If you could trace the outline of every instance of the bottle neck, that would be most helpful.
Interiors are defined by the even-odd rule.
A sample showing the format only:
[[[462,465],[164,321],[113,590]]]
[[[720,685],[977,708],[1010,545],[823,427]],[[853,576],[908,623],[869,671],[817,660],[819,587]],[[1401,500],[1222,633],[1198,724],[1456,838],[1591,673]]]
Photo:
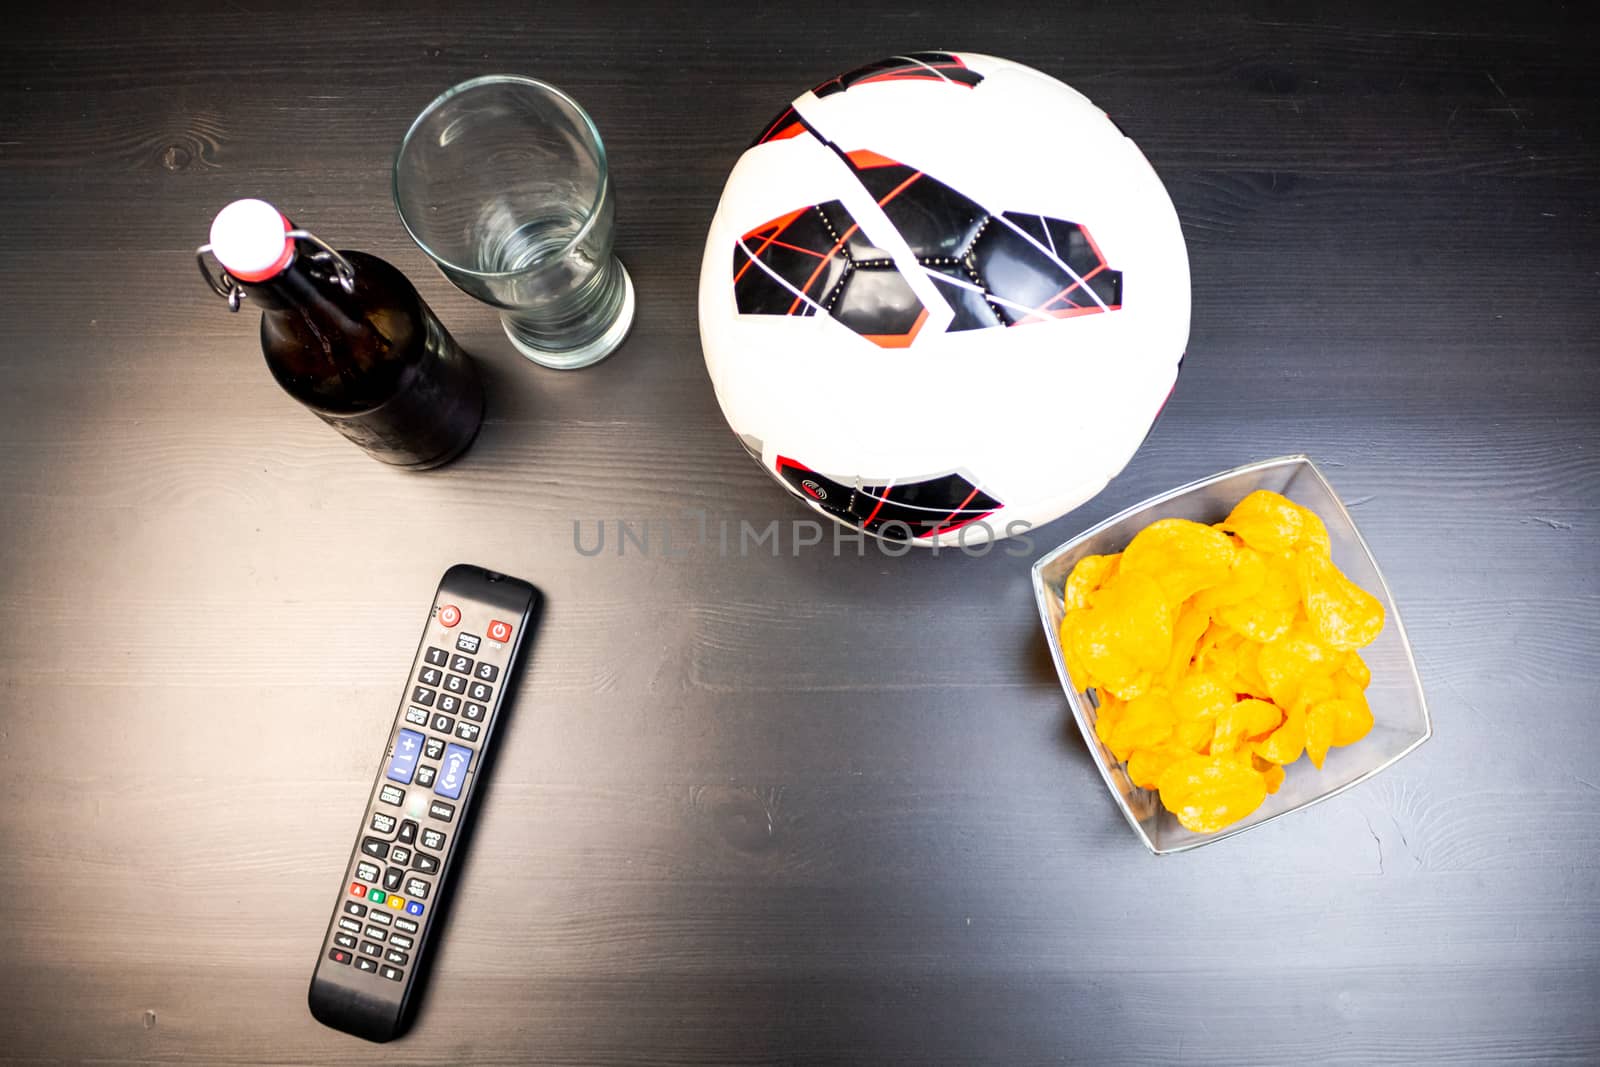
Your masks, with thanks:
[[[345,320],[353,324],[360,321],[362,314],[351,294],[345,292],[332,265],[325,259],[317,260],[313,251],[300,241],[296,241],[293,257],[281,271],[265,279],[254,281],[235,280],[248,297],[265,312],[284,311],[298,308],[336,320]]]

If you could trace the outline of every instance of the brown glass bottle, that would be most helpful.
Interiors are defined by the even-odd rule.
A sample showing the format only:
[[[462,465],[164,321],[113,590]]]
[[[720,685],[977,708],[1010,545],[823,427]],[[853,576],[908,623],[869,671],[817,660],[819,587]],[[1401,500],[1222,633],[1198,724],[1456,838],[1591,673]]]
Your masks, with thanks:
[[[240,290],[262,309],[261,342],[267,365],[282,388],[377,460],[417,470],[439,466],[459,456],[474,440],[482,420],[485,399],[475,367],[400,272],[382,259],[359,252],[340,251],[341,262],[284,223],[283,248],[277,260],[265,268],[237,269],[230,265],[213,229],[214,251]]]

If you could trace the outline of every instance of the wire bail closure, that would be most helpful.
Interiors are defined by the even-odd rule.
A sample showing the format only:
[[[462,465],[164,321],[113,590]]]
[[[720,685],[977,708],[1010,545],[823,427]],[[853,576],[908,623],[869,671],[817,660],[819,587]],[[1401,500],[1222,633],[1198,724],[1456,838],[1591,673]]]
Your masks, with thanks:
[[[319,262],[331,262],[340,287],[348,294],[353,293],[354,283],[354,269],[346,258],[320,238],[308,230],[295,229],[285,232],[288,238],[307,241],[317,249],[312,258]],[[201,274],[211,289],[227,302],[231,312],[239,312],[245,291],[224,267],[218,276],[213,274],[205,258],[206,254],[213,252],[212,244],[207,243],[196,248],[196,260]]]

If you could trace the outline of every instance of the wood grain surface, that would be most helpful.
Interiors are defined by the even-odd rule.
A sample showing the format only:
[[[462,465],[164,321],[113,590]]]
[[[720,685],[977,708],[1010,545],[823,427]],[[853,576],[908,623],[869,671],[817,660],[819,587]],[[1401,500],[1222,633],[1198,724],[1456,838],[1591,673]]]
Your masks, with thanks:
[[[1600,38],[1586,4],[1180,3],[748,5],[261,3],[37,5],[9,14],[0,50],[0,505],[0,1005],[0,1059],[8,1062],[754,1064],[802,1062],[1371,1063],[1600,1061],[1600,293]],[[573,523],[771,522],[805,515],[752,465],[722,422],[700,358],[693,305],[703,237],[726,173],[759,125],[801,88],[880,55],[929,46],[992,52],[1030,64],[1085,91],[1139,142],[1171,189],[1190,245],[1196,299],[1189,360],[1151,440],[1105,492],[1013,554],[879,556],[577,553]],[[1242,462],[1301,450],[1318,459],[1353,509],[1403,609],[1434,714],[1435,738],[1388,773],[1312,810],[1194,854],[1152,859],[1123,825],[1066,713],[1031,602],[1027,565],[1051,546],[1141,497]],[[463,560],[532,579],[550,601],[420,1016],[410,1036],[382,1049],[321,1027],[305,1010],[306,982],[427,600],[443,568]],[[637,327],[623,352],[583,373],[544,372],[512,353],[489,311],[448,287],[406,237],[388,201],[388,161],[411,116],[446,85],[494,70],[536,74],[583,100],[606,135],[620,204],[619,250],[640,289]],[[265,195],[331,241],[385,256],[408,273],[489,376],[490,420],[464,460],[428,475],[382,468],[294,406],[261,367],[253,315],[230,316],[195,276],[192,255],[217,207],[240,195]]]

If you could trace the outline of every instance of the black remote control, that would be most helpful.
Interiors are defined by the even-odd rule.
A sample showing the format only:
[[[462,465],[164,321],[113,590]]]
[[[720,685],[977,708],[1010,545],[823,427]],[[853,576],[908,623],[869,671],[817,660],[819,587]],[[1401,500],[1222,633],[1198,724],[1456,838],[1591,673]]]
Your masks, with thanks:
[[[410,1021],[418,979],[440,923],[453,863],[460,856],[497,732],[538,617],[542,596],[531,583],[460,563],[447,570],[438,587],[336,903],[312,977],[308,998],[312,1015],[326,1025],[379,1043],[397,1037]]]

